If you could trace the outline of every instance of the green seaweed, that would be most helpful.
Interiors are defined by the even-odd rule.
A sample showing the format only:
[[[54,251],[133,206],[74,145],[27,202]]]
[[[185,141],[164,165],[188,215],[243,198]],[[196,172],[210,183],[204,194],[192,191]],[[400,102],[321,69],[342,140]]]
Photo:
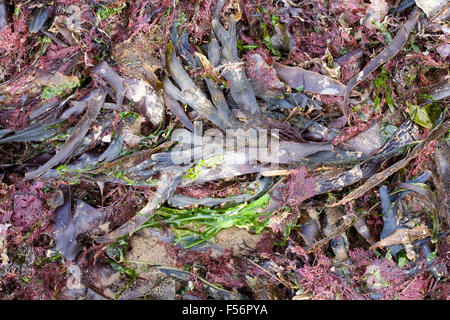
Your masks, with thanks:
[[[101,20],[107,19],[111,16],[113,15],[120,14],[123,8],[124,9],[126,5],[124,2],[121,7],[117,8],[113,8],[104,6],[103,5],[99,8],[97,9],[96,14],[98,19]]]
[[[394,106],[398,106],[397,105],[391,94],[391,89],[387,84],[389,78],[387,72],[384,67],[383,67],[381,72],[379,76],[377,77],[375,81],[376,91],[376,97],[374,101],[374,105],[375,111],[379,111],[380,99],[381,101],[380,94],[382,88],[384,95],[386,102],[392,114],[394,114]]]
[[[253,50],[259,48],[259,46],[254,44],[250,44],[244,45],[242,42],[238,41],[237,44],[237,48],[242,51],[247,50]]]
[[[80,80],[79,79],[73,82],[71,82],[65,83],[59,86],[53,87],[49,86],[45,86],[42,88],[41,95],[41,99],[44,101],[60,95],[64,93],[66,95],[74,89],[80,86],[81,84]]]
[[[412,116],[412,120],[416,123],[422,126],[427,129],[431,129],[438,118],[442,110],[436,103],[428,104],[424,106],[418,106],[413,104],[409,102],[406,102],[409,111]]]
[[[245,203],[226,209],[221,208],[217,209],[213,209],[209,207],[201,207],[184,210],[165,207],[161,207],[140,229],[154,227],[160,227],[163,225],[170,225],[176,236],[176,242],[186,248],[190,248],[206,241],[212,238],[221,230],[233,227],[243,228],[258,233],[262,231],[268,223],[268,219],[262,220],[258,209],[266,208],[271,196],[267,193],[249,204]]]
[[[281,53],[272,46],[272,40],[270,35],[269,34],[268,29],[266,25],[262,20],[261,23],[261,28],[264,34],[263,35],[263,42],[270,51],[274,56],[280,57],[282,56]]]
[[[215,166],[218,164],[223,163],[224,159],[224,155],[218,155],[208,158],[203,160],[203,159],[199,160],[197,164],[189,169],[186,173],[183,178],[185,179],[189,179],[193,181],[197,179],[201,172],[201,168],[204,167],[208,167],[210,168]]]
[[[391,34],[389,32],[387,28],[383,24],[379,22],[374,20],[373,23],[378,31],[382,33],[386,42],[388,45],[392,42],[393,38]]]

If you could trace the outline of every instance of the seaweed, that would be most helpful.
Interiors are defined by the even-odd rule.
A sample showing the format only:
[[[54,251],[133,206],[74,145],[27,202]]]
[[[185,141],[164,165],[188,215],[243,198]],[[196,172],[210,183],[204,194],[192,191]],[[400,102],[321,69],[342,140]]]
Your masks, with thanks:
[[[398,53],[407,41],[410,33],[417,23],[417,22],[421,13],[415,10],[411,14],[409,18],[400,28],[398,32],[390,44],[385,48],[374,58],[368,63],[358,75],[352,78],[347,84],[345,92],[342,110],[345,117],[348,119],[347,108],[348,104],[348,100],[351,92],[356,85],[361,82],[371,73]]]
[[[138,231],[141,227],[150,217],[154,215],[156,210],[170,197],[180,182],[188,167],[183,167],[175,171],[162,173],[158,183],[156,192],[146,205],[131,219],[122,225],[117,229],[107,234],[96,239],[98,243],[110,242],[127,235],[131,236],[134,232]]]
[[[7,10],[5,1],[1,1],[0,4],[0,29],[1,29],[7,25]]]
[[[84,2],[79,0],[46,1],[42,3],[22,0],[0,1],[0,298],[7,299],[438,299],[446,296],[448,236],[447,191],[448,90],[446,30],[446,1],[417,1],[417,8],[404,9],[404,1],[386,15],[393,2],[383,0],[371,1],[180,1],[156,0]],[[417,34],[412,34],[417,21],[421,21]]]
[[[314,93],[328,95],[345,96],[345,86],[336,80],[324,75],[297,67],[290,67],[278,63],[274,63],[274,67],[279,77],[293,88],[297,88],[301,87],[304,91]]]
[[[57,121],[53,122],[44,125],[40,124],[35,124],[24,129],[14,132],[14,134],[0,139],[0,143],[22,142],[39,141],[44,141],[49,140],[58,134],[60,130],[59,126],[62,125],[62,120]]]
[[[341,205],[359,197],[378,184],[385,180],[394,173],[407,165],[410,161],[419,156],[421,150],[432,141],[438,138],[448,131],[450,127],[450,121],[444,121],[442,117],[445,113],[445,111],[441,114],[441,119],[437,121],[433,129],[427,137],[415,146],[409,154],[403,159],[397,162],[386,169],[372,176],[361,186],[354,190],[339,201],[331,205],[336,206]]]
[[[244,203],[227,209],[213,209],[206,207],[200,207],[193,209],[184,210],[160,207],[152,218],[143,224],[140,228],[146,228],[160,226],[161,223],[171,225],[176,235],[176,242],[186,248],[191,248],[212,238],[220,231],[226,228],[237,227],[247,229],[257,233],[261,232],[266,225],[268,221],[261,221],[257,210],[267,205],[270,196],[266,194],[248,204]],[[189,229],[183,227],[190,225]]]
[[[90,126],[96,118],[99,113],[104,101],[106,94],[104,90],[98,90],[92,96],[88,103],[86,113],[80,120],[75,127],[72,133],[63,146],[55,155],[55,156],[42,166],[35,170],[25,174],[25,179],[28,180],[36,178],[55,165],[67,159],[84,137],[90,128]]]
[[[236,32],[236,28],[234,15],[230,15],[229,30],[227,31],[217,19],[212,19],[212,27],[216,36],[221,44],[221,55],[223,59],[223,68],[222,73],[227,81],[228,86],[232,97],[244,114],[247,114],[249,118],[253,118],[256,120],[260,120],[262,116],[261,111],[259,107],[251,85],[245,74],[243,67],[238,62]]]
[[[168,50],[166,55],[168,68],[171,75],[182,90],[180,91],[166,76],[162,82],[164,90],[174,98],[190,106],[219,127],[224,129],[228,127],[227,124],[228,119],[222,117],[218,112],[216,108],[204,95],[189,76],[176,57],[175,52],[171,43],[169,43]]]
[[[74,261],[81,249],[80,245],[77,243],[76,234],[76,228],[72,216],[71,196],[70,187],[66,186],[62,188],[64,195],[64,203],[59,207],[55,211],[55,239],[56,249],[60,252],[62,257],[68,261]]]

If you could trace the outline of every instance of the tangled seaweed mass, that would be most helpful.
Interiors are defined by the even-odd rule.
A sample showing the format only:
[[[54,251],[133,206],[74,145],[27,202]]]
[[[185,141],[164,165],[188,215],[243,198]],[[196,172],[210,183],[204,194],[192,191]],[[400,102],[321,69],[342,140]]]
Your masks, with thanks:
[[[448,1],[370,1],[212,0],[100,1],[60,0],[52,1],[0,0],[0,299],[171,299],[258,299],[281,300],[325,299],[380,300],[449,298],[449,165],[450,153],[448,101],[450,95]]]

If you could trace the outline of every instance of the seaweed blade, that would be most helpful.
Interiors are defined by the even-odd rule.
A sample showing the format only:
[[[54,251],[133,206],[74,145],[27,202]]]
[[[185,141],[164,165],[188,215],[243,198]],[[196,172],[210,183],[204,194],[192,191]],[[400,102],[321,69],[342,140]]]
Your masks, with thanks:
[[[367,64],[359,74],[352,78],[348,83],[346,88],[342,110],[345,117],[348,122],[348,115],[347,111],[348,101],[350,94],[353,88],[359,83],[363,81],[366,77],[380,66],[396,55],[400,51],[407,41],[411,32],[417,23],[420,15],[420,11],[415,11],[410,17],[400,28],[396,35],[390,44],[385,48],[373,59]]]
[[[75,149],[85,136],[94,120],[97,118],[106,96],[106,91],[102,89],[97,89],[92,95],[89,101],[85,115],[80,120],[75,127],[71,135],[64,144],[49,161],[42,166],[35,170],[25,174],[25,180],[33,179],[39,176],[57,164],[69,158],[74,149]]]

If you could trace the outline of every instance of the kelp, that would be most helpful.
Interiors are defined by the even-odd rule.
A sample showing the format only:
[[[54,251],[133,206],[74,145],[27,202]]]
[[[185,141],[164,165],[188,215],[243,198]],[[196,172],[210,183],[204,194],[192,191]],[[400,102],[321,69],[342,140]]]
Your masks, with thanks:
[[[58,100],[54,101],[50,101],[52,100],[44,102],[40,107],[39,107],[32,112],[29,117],[30,120],[33,120],[37,118],[40,118],[42,115],[51,111],[52,113],[55,111],[55,107],[59,105],[59,101]]]
[[[344,171],[330,177],[326,175],[319,176],[317,180],[316,187],[317,194],[320,194],[341,189],[365,179],[369,178],[377,172],[381,163],[397,155],[401,155],[414,146],[419,142],[414,141],[411,135],[414,123],[410,118],[403,123],[385,143],[382,147],[375,151],[370,155],[357,154],[340,150],[329,152],[323,152],[313,155],[301,162],[304,164],[310,165],[314,164],[342,166],[357,164],[349,170]]]
[[[153,161],[150,159],[152,155],[160,151],[171,147],[176,142],[170,141],[166,141],[152,149],[145,149],[141,151],[138,151],[128,155],[123,156],[110,162],[106,163],[92,171],[93,174],[106,174],[110,172],[115,168],[119,168],[122,170],[128,170],[132,171],[145,169],[153,164]]]
[[[266,165],[270,167],[270,163],[288,164],[298,162],[305,157],[320,151],[329,150],[333,149],[332,145],[328,144],[312,143],[307,144],[281,141],[279,145],[279,150],[266,151],[262,152],[254,147],[244,147],[236,151],[225,151],[221,153],[210,152],[216,149],[212,143],[194,148],[186,150],[154,154],[152,158],[156,163],[153,168],[160,170],[174,166],[173,159],[176,159],[178,163],[189,164],[192,160],[196,163],[214,157],[220,157],[221,160],[213,165],[201,166],[198,167],[199,172],[195,177],[189,180],[199,183],[211,180],[221,179],[256,172],[264,173]],[[188,183],[193,184],[185,180],[182,184]],[[246,159],[251,162],[245,164]],[[216,145],[219,148],[223,145]],[[257,165],[257,161],[261,163]]]
[[[432,99],[432,100],[427,99],[426,102],[429,103],[433,102],[433,100],[439,101],[445,99],[450,96],[450,77],[445,78],[447,79],[442,80],[436,84],[433,85],[422,90],[420,91],[425,91],[428,96],[426,96]]]
[[[199,67],[198,59],[196,59],[195,55],[189,42],[189,34],[184,29],[179,37],[178,35],[178,29],[177,24],[174,23],[170,28],[170,35],[172,43],[178,54],[184,63],[191,67]]]
[[[227,120],[229,127],[239,127],[239,123],[234,117],[231,112],[223,94],[218,84],[213,80],[207,77],[205,79],[209,91],[211,96],[212,101],[223,119]],[[220,48],[215,38],[212,38],[208,46],[208,56],[210,63],[212,67],[217,67],[219,62],[219,50]],[[207,66],[203,65],[205,68]]]
[[[392,247],[398,245],[403,246],[403,243],[411,243],[417,240],[426,238],[430,236],[431,232],[429,228],[423,225],[419,225],[411,229],[398,229],[391,234],[385,238],[371,245],[370,249],[383,248],[383,247],[392,248],[388,250],[393,254],[396,255],[396,250],[393,250]]]
[[[331,144],[321,143],[301,143],[289,142],[281,141],[280,144],[278,158],[279,163],[291,163],[299,161],[307,156],[314,154],[320,151],[328,151],[333,150],[333,146]]]
[[[71,195],[70,186],[63,186],[62,188],[64,195],[64,204],[55,210],[55,240],[56,248],[61,254],[64,259],[68,261],[74,261],[81,249],[76,239],[76,231],[75,224],[72,217]]]
[[[91,93],[90,93],[79,99],[81,100],[75,101],[73,100],[69,102],[69,107],[61,114],[60,118],[63,119],[67,119],[71,117],[72,116],[76,116],[81,114],[86,108],[91,95]]]
[[[397,154],[393,151],[400,149],[405,149],[405,147],[411,147],[416,143],[412,135],[414,124],[411,118],[409,118],[401,124],[389,139],[385,143],[383,146],[374,152],[375,157],[366,162],[363,166],[364,176],[366,179],[378,171],[378,168],[381,164],[384,161]],[[384,159],[378,156],[380,155],[384,155]]]
[[[212,122],[221,129],[247,127],[277,129],[281,131],[281,138],[290,140],[304,141],[300,131],[289,123],[264,118],[262,111],[257,102],[251,85],[245,74],[243,67],[237,55],[235,22],[231,16],[230,24],[228,32],[218,21],[214,20],[212,24],[214,33],[208,46],[208,60],[203,54],[196,52],[198,64],[202,64],[208,74],[205,80],[213,102],[207,99],[189,76],[176,56],[175,49],[171,43],[168,44],[166,55],[166,63],[171,77],[178,84],[178,89],[169,78],[165,77],[162,82],[164,90],[172,97],[190,106],[201,116]],[[245,124],[238,122],[229,107],[224,95],[216,81],[222,74],[225,78],[232,98],[232,102],[242,113]],[[323,140],[316,133],[310,132],[312,128],[305,134],[318,142]],[[221,70],[220,76],[216,73]],[[290,149],[296,148],[293,144]],[[220,46],[216,39],[220,40]],[[210,78],[211,74],[216,75]]]
[[[71,177],[75,176],[79,174],[88,172],[95,167],[98,162],[98,153],[94,152],[85,152],[76,160],[71,162],[67,164],[63,164],[59,166],[54,169],[49,169],[43,173],[40,177],[47,179],[54,178]]]
[[[142,115],[156,127],[157,127],[164,121],[164,100],[160,93],[150,84],[142,80],[131,78],[121,78],[106,62],[102,61],[94,68],[93,73],[94,73],[104,78],[116,92],[116,108],[120,110],[124,109],[123,104],[124,97],[135,103],[132,105],[138,113]]]
[[[285,93],[282,99],[276,98],[266,99],[269,103],[268,110],[279,108],[288,109],[292,109],[300,107],[302,111],[306,111],[306,106],[309,109],[321,110],[322,108],[321,103],[316,100],[312,100],[311,98],[304,94],[299,92],[293,93]]]
[[[409,35],[417,23],[420,13],[418,10],[414,10],[411,15],[408,19],[399,29],[396,35],[389,45],[385,48],[363,68],[363,70],[359,72],[359,74],[351,79],[347,84],[345,91],[343,104],[342,109],[344,115],[349,122],[347,110],[348,102],[350,94],[354,87],[359,83],[366,79],[368,75],[374,71],[380,66],[396,55],[402,48],[408,40]]]
[[[381,186],[379,190],[382,208],[383,225],[383,229],[380,236],[382,240],[392,234],[399,229],[397,215],[398,205],[397,201],[401,199],[405,195],[410,192],[403,193],[399,195],[398,194],[393,197],[389,197],[388,190],[386,186]],[[402,249],[402,245],[398,244],[387,247],[394,256]],[[430,172],[426,172],[420,177],[415,181],[421,181],[425,182],[430,176]],[[414,180],[411,182],[415,182]]]
[[[65,165],[61,165],[55,169],[50,169],[41,175],[41,178],[50,179],[60,179],[72,184],[76,184],[82,181],[100,185],[107,183],[112,183],[122,185],[141,187],[153,187],[157,186],[157,179],[152,180],[148,178],[157,175],[158,171],[147,170],[143,170],[136,172],[127,168],[116,167],[108,170],[104,167],[118,160],[113,160],[110,162],[102,162],[98,159],[102,155],[95,151],[91,151],[83,152],[77,160]]]
[[[187,104],[202,115],[204,117],[220,128],[225,129],[230,127],[229,123],[229,119],[225,118],[219,113],[217,109],[205,95],[201,91],[187,73],[177,58],[172,44],[169,42],[166,57],[166,63],[170,74],[180,88],[179,90],[166,75],[162,81],[163,89],[171,96],[175,99]]]
[[[6,129],[0,129],[0,138],[4,138],[3,137],[11,132],[12,132],[12,130]]]
[[[188,118],[181,105],[178,101],[171,97],[168,93],[164,92],[164,100],[165,104],[169,109],[181,122],[186,128],[192,131],[193,131],[194,128],[192,123],[190,119]]]
[[[298,67],[291,67],[283,65],[279,63],[274,63],[274,67],[280,79],[288,84],[292,88],[302,88],[306,92],[328,95],[344,96],[346,87],[338,81],[324,75]]]
[[[93,236],[98,236],[107,233],[112,229],[114,225],[111,220],[112,212],[105,207],[95,208],[91,206],[87,203],[79,199],[75,202],[73,219],[74,221],[76,233],[76,238],[81,237],[86,235]]]
[[[323,176],[319,176],[316,183],[316,188],[317,194],[321,194],[338,190],[342,190],[343,188],[351,185],[360,181],[364,178],[364,174],[362,170],[361,165],[358,164],[350,169],[339,173],[331,177],[325,175]]]
[[[100,111],[107,93],[101,89],[97,89],[89,101],[85,115],[80,120],[75,127],[72,133],[65,143],[47,163],[35,170],[25,174],[25,180],[28,180],[36,178],[55,165],[69,158],[74,150],[81,142],[90,128],[91,125],[95,120]]]
[[[120,132],[113,137],[107,149],[102,153],[98,159],[98,161],[110,162],[118,158],[119,155],[121,151],[123,144],[123,136]]]
[[[41,124],[37,123],[19,131],[16,131],[14,134],[1,139],[0,140],[0,144],[4,143],[19,142],[43,141],[47,141],[55,136],[59,133],[63,120],[59,120],[46,124]]]
[[[28,25],[28,31],[31,33],[37,33],[44,25],[48,18],[48,10],[45,6],[41,6],[43,7],[37,8],[31,13],[30,18]]]
[[[390,15],[394,15],[405,10],[410,7],[415,5],[417,1],[413,0],[403,0],[405,1],[401,1],[398,6],[393,8],[389,9],[388,14]]]
[[[403,168],[412,160],[419,156],[421,150],[426,146],[432,141],[439,138],[447,132],[450,128],[450,120],[444,121],[446,110],[444,110],[439,120],[435,124],[433,129],[426,138],[416,145],[406,157],[392,165],[386,169],[372,176],[361,186],[351,192],[342,199],[335,203],[329,206],[338,206],[360,197],[368,191],[377,185],[385,180],[394,173]]]
[[[92,149],[99,144],[102,143],[102,138],[108,130],[112,127],[113,123],[113,119],[112,112],[105,111],[101,113],[93,123],[92,128],[95,130],[92,130],[88,133],[74,150],[72,154],[73,158],[79,156]]]
[[[236,24],[234,15],[230,15],[229,26],[228,32],[217,19],[212,19],[212,28],[221,45],[221,50],[220,52],[223,59],[222,73],[226,80],[230,90],[230,93],[234,101],[238,106],[240,110],[250,118],[254,119],[255,121],[262,120],[262,114],[257,102],[251,85],[245,74],[243,66],[239,64],[239,59],[237,53]]]
[[[334,172],[316,175],[312,184],[313,194],[314,196],[343,189],[360,181],[369,178],[377,172],[382,162],[386,161],[394,156],[403,154],[420,142],[413,141],[411,133],[414,123],[409,119],[402,124],[385,144],[371,155],[364,155],[359,152],[351,152],[338,149],[331,151],[322,151],[308,156],[292,164],[316,168],[322,166],[335,166],[338,170]],[[281,192],[285,186],[285,181],[281,180],[275,186],[272,191],[272,210],[279,209],[283,204],[283,200],[275,195]],[[288,170],[284,173],[279,172],[278,174],[289,174],[292,170]],[[352,165],[351,169],[345,169],[348,165]],[[264,168],[260,171],[264,176]]]
[[[372,249],[379,247],[386,247],[395,256],[403,248],[406,243],[412,243],[419,239],[427,238],[432,235],[431,231],[425,226],[419,226],[416,228],[411,229],[399,223],[398,215],[399,203],[404,196],[414,191],[424,194],[425,193],[427,197],[431,197],[429,193],[426,190],[425,182],[431,177],[431,171],[425,171],[423,174],[416,178],[406,182],[398,184],[399,188],[388,194],[388,190],[386,186],[381,186],[379,190],[382,208],[383,225],[383,229],[381,233],[380,240],[372,245]],[[437,237],[439,226],[437,228],[433,233]],[[424,187],[417,187],[417,185],[423,185]]]
[[[8,24],[7,19],[7,11],[6,4],[4,0],[0,0],[0,30]]]
[[[97,64],[93,70],[93,72],[106,80],[112,88],[114,88],[116,95],[116,103],[119,109],[121,109],[125,93],[125,89],[124,85],[123,80],[105,61],[101,61],[101,62]]]
[[[437,18],[441,18],[437,20],[443,20],[448,19],[448,17],[450,13],[448,9],[450,5],[447,0],[436,0],[432,1],[428,0],[415,0],[417,7],[421,9],[430,20],[431,21],[435,20]]]
[[[315,241],[320,231],[320,227],[319,223],[316,219],[312,219],[310,218],[306,223],[299,227],[299,233],[302,238],[307,246],[312,245]]]
[[[180,167],[177,171],[167,172],[162,172],[159,178],[156,191],[152,196],[147,205],[138,212],[135,217],[134,217],[117,229],[103,236],[96,239],[96,242],[101,243],[113,241],[120,237],[128,235],[130,236],[140,229],[140,228],[149,218],[153,216],[155,212],[173,193],[190,166]]]

